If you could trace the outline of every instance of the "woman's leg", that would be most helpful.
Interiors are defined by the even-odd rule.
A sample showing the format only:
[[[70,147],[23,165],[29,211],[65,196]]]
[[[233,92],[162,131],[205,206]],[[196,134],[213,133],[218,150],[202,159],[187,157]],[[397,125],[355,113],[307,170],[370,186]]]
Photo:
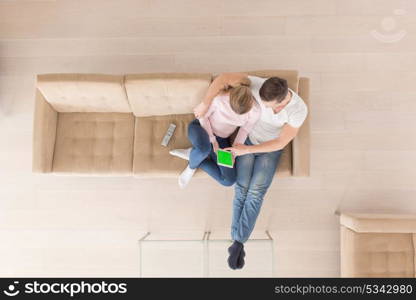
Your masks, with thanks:
[[[282,150],[267,153],[255,154],[253,170],[247,193],[245,202],[239,219],[237,225],[237,229],[235,235],[238,241],[243,243],[247,241],[255,225],[256,220],[260,211],[264,197],[273,179],[281,156]]]
[[[217,155],[212,149],[207,159],[202,163],[200,167],[213,177],[216,180],[221,184],[225,186],[230,186],[234,184],[236,179],[236,171],[235,166],[232,168],[221,166],[217,164]],[[231,146],[229,138],[216,137],[218,144],[221,149]]]
[[[235,168],[230,168],[217,165],[217,157],[211,146],[211,150],[209,156],[200,164],[200,168],[202,169],[218,182],[222,185],[226,186],[230,186],[234,184],[236,175]],[[220,148],[225,148],[230,146],[229,139],[225,138],[217,137],[217,140]]]
[[[195,119],[188,125],[188,137],[193,146],[190,154],[189,163],[189,167],[192,169],[201,168],[213,178],[221,184],[227,186],[231,186],[235,181],[235,169],[226,167],[218,166],[216,159],[216,155],[213,150],[208,134],[202,126],[200,125],[199,120]],[[230,144],[228,139],[216,137],[221,148],[229,147]]]
[[[199,167],[204,160],[208,157],[211,151],[211,145],[208,134],[205,130],[200,124],[198,119],[194,119],[188,126],[188,138],[193,146],[190,155],[189,162],[189,166],[191,169],[195,169]]]

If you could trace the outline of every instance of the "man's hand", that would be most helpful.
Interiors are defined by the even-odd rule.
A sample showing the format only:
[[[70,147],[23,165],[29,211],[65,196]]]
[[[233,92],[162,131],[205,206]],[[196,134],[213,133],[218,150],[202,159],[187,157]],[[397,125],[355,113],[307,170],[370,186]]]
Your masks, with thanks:
[[[228,150],[232,152],[236,157],[239,156],[244,155],[249,153],[250,146],[242,144],[236,144],[231,147],[226,148],[223,150]]]
[[[201,102],[195,107],[193,111],[196,118],[199,119],[203,117],[207,112],[209,108],[210,107],[203,102]]]

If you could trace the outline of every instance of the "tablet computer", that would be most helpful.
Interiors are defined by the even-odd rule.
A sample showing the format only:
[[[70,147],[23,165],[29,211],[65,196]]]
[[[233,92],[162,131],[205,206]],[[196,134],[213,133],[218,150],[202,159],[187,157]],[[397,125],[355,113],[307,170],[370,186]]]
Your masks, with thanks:
[[[217,154],[217,164],[223,166],[231,168],[233,168],[233,160],[232,153],[229,151],[218,149]]]

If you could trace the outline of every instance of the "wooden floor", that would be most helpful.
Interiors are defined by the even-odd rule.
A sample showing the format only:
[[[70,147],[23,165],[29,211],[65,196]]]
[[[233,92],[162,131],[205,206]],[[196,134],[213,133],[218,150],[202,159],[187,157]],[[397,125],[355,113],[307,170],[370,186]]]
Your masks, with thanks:
[[[175,180],[141,180],[130,178],[106,178],[43,176],[31,174],[31,151],[35,74],[51,72],[97,72],[118,74],[148,72],[214,72],[262,69],[297,69],[303,75],[311,78],[312,165],[310,178],[276,179],[266,198],[256,230],[270,229],[275,241],[277,276],[339,276],[339,228],[336,210],[416,213],[416,28],[416,0],[282,0],[246,1],[143,0],[2,0],[0,6],[0,276],[139,276],[138,240],[145,231],[184,230],[227,230],[230,224],[232,189],[220,187],[208,179],[194,180],[186,191],[179,190]]]

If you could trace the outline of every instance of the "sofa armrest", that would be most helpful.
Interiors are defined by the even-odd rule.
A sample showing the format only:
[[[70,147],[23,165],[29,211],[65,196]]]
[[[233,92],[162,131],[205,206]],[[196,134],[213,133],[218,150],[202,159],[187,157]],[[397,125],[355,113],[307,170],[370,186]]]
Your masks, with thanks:
[[[38,173],[47,173],[52,171],[53,156],[55,144],[57,122],[58,114],[46,100],[40,91],[36,88],[35,106],[33,128],[33,136],[32,171]]]
[[[292,142],[292,176],[310,176],[310,115],[309,82],[308,78],[300,77],[299,82],[298,93],[308,107],[308,114],[297,135]]]

